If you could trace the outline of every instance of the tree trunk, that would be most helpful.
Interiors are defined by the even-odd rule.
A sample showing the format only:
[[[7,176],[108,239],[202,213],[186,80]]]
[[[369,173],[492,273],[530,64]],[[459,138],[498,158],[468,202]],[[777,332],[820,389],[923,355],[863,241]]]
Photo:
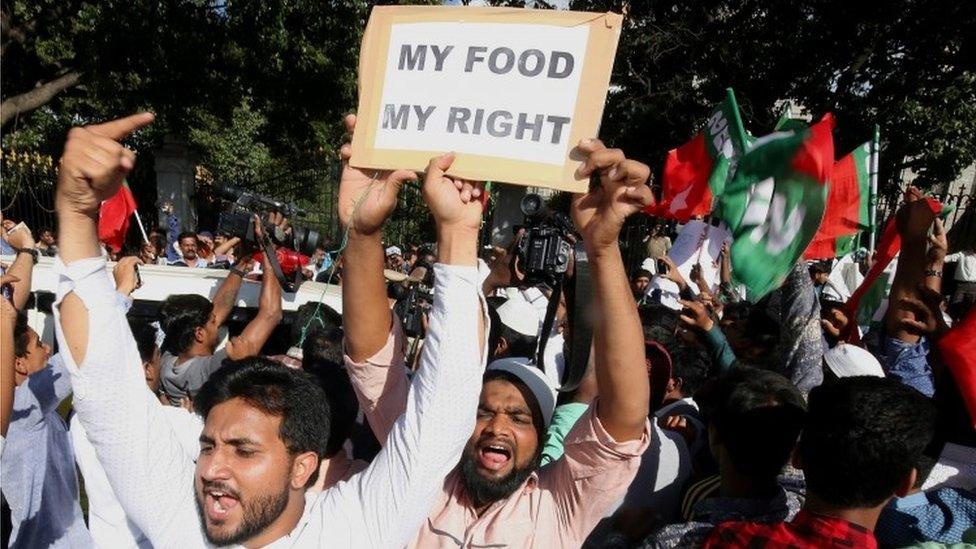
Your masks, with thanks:
[[[51,81],[45,83],[29,91],[7,98],[0,103],[0,127],[4,126],[18,115],[35,109],[49,102],[58,94],[80,83],[81,73],[75,71],[71,71]]]

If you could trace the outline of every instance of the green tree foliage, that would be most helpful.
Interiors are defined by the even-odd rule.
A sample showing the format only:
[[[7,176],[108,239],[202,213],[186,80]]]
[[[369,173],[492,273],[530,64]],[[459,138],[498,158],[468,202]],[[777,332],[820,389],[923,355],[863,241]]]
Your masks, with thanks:
[[[113,117],[144,108],[157,113],[157,121],[136,145],[146,153],[167,134],[190,142],[199,159],[216,177],[247,185],[248,181],[272,178],[285,170],[323,163],[330,158],[343,130],[338,122],[356,103],[356,67],[359,43],[368,12],[367,2],[356,0],[270,0],[261,2],[200,0],[143,0],[90,2],[78,0],[16,0],[2,2],[2,31],[4,145],[37,149],[57,155],[66,129],[72,125]],[[24,99],[50,87],[69,74],[74,82],[61,86],[41,103],[22,109]]]
[[[758,135],[770,131],[779,113],[775,110],[781,100],[791,100],[816,117],[833,110],[840,122],[835,136],[838,156],[870,138],[874,123],[882,125],[881,181],[890,193],[902,170],[909,168],[918,174],[917,183],[927,186],[950,181],[976,158],[976,84],[976,41],[976,6],[971,2],[898,0],[881,4],[835,0],[803,0],[792,2],[705,0],[678,2],[638,2],[611,0],[574,0],[573,9],[627,13],[612,80],[613,88],[601,133],[611,141],[656,166],[661,166],[666,151],[684,143],[701,127],[708,112],[722,97],[724,87],[733,87],[742,108],[747,129]]]

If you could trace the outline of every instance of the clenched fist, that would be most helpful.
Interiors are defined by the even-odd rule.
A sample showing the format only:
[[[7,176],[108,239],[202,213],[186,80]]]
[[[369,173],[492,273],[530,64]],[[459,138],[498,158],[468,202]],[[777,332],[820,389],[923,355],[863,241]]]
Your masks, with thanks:
[[[101,202],[113,196],[118,190],[125,176],[135,167],[135,154],[118,142],[133,132],[151,123],[155,119],[152,113],[140,113],[101,124],[73,128],[69,133],[60,164],[56,202],[59,213],[77,213],[92,217],[96,216]]]

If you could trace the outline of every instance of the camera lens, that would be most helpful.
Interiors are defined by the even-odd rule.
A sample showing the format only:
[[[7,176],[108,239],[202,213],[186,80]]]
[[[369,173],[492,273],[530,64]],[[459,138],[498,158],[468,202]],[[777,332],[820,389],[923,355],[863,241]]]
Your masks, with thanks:
[[[321,241],[321,236],[317,231],[304,227],[294,226],[293,231],[295,250],[307,256],[312,256],[319,245]]]
[[[544,205],[542,197],[537,194],[532,193],[528,193],[520,200],[520,209],[525,216],[532,217],[539,215],[544,210]]]

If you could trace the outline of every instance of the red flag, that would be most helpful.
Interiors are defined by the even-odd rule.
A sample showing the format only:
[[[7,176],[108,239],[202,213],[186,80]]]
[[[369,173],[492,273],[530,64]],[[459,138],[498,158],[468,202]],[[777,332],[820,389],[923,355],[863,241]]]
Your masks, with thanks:
[[[713,194],[709,186],[709,181],[715,162],[706,146],[705,134],[701,133],[692,140],[678,148],[669,151],[664,165],[662,198],[659,204],[648,207],[644,212],[675,219],[683,223],[695,216],[704,216],[711,212]]]
[[[833,165],[830,180],[828,199],[824,216],[817,234],[804,254],[804,259],[812,260],[836,257],[852,251],[853,237],[859,231],[869,227],[868,212],[868,203],[870,191],[869,167],[871,142],[859,147]]]
[[[973,308],[963,320],[943,336],[937,345],[943,360],[953,378],[969,414],[971,423],[976,429],[976,308]]]
[[[137,210],[136,202],[126,182],[122,184],[118,192],[111,198],[102,203],[99,214],[98,231],[99,240],[116,252],[120,251],[123,245],[132,214]]]

